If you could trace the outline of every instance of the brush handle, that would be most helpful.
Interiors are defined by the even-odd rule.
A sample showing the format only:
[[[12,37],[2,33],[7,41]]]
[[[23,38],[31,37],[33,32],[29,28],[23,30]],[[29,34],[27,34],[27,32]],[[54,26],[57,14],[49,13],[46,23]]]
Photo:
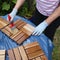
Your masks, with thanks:
[[[14,27],[14,25],[13,20],[10,25],[10,28]],[[11,21],[11,17],[8,13],[8,17],[9,23]]]

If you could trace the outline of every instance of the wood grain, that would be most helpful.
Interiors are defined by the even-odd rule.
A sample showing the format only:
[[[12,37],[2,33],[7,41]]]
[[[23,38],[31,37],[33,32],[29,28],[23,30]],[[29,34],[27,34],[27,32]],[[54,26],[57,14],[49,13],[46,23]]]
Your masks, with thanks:
[[[40,50],[33,53],[29,54],[28,55],[29,59],[30,59],[40,56],[44,54],[42,50]]]
[[[46,56],[44,55],[42,55],[41,58],[43,60],[48,60]]]
[[[34,30],[34,27],[28,24],[26,24],[22,29],[23,32],[30,36]]]
[[[36,60],[41,60],[41,58],[39,57],[37,57]]]
[[[9,60],[15,60],[15,58],[13,50],[8,50]]]
[[[28,60],[28,58],[22,45],[21,47],[20,45],[19,49],[21,54],[22,60]]]
[[[23,37],[24,33],[23,34],[22,32],[13,39],[16,41],[17,41]]]
[[[5,50],[0,50],[0,60],[5,60]]]
[[[29,37],[29,36],[25,34],[16,42],[19,44],[20,44],[24,41]]]
[[[23,22],[21,23],[16,27],[19,29],[19,30],[27,23]]]
[[[13,60],[11,59],[16,60],[47,60],[47,58],[44,53],[43,50],[42,50],[37,42],[33,42],[33,43],[28,44],[24,46],[23,45],[16,48],[14,48],[8,51],[9,56],[10,60]],[[31,46],[30,47],[30,45],[31,45]],[[28,47],[27,48],[27,46],[28,46]],[[26,47],[26,48],[25,49],[25,47]]]
[[[41,49],[39,45],[26,49],[27,54],[29,54],[37,51]]]
[[[19,51],[18,48],[15,48],[13,49],[16,60],[21,60],[21,56]]]
[[[25,45],[24,48],[27,49],[32,47],[40,45],[36,42],[32,42],[32,43]]]
[[[3,29],[2,28],[2,32],[6,34],[8,36],[13,40],[19,44],[20,44],[25,40],[32,34],[34,27],[21,20],[18,20],[14,22],[14,23],[16,27],[14,30],[10,30],[12,29],[8,26]],[[0,18],[0,26],[1,28],[5,26],[9,23],[8,21],[2,18]],[[21,34],[21,32],[22,32],[22,33]]]

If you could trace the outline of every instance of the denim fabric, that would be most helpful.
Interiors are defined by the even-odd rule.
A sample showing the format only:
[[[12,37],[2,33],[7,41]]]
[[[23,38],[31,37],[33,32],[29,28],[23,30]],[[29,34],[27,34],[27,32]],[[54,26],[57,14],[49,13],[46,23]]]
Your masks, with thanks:
[[[32,42],[37,41],[44,52],[48,59],[48,60],[52,60],[52,54],[53,48],[53,44],[49,38],[43,34],[42,34],[39,36],[32,36],[32,35],[25,41],[21,44],[19,45],[11,39],[1,31],[0,32],[0,50],[4,49],[7,50],[14,48],[21,45],[25,45]],[[35,25],[26,19],[22,17],[18,16],[15,16],[14,21],[17,21],[15,20],[20,19],[34,26],[35,28],[36,26]],[[7,15],[3,16],[0,16],[5,19],[7,18]],[[7,53],[6,56],[6,60],[9,60],[8,55]],[[51,55],[51,56],[50,57],[50,55]]]

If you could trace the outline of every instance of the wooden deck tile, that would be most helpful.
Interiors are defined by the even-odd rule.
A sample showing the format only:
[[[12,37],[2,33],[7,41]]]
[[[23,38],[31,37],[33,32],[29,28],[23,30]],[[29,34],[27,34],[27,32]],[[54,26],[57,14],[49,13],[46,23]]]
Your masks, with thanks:
[[[31,35],[34,28],[34,27],[21,20],[18,20],[13,23],[16,25],[16,29],[12,30],[11,29],[9,26],[5,27],[2,31],[4,33],[17,43],[20,44],[25,40]],[[2,27],[6,26],[9,22],[6,22],[8,21],[2,18],[0,18],[0,24],[1,22],[0,26]],[[21,32],[22,32],[22,33],[21,34]]]
[[[28,44],[24,46],[20,46],[16,48],[12,48],[14,49],[8,51],[8,53],[10,60],[13,60],[11,59],[16,60],[20,60],[18,59],[23,60],[47,60],[47,58],[41,48],[40,48],[38,43],[37,42],[33,42],[33,43]],[[35,45],[35,43],[36,43],[36,44]],[[31,45],[31,46],[30,47],[30,45]],[[28,46],[28,47],[27,48],[27,46]],[[25,47],[26,47],[26,48],[25,49]],[[34,47],[35,47],[35,48],[34,49]],[[30,48],[31,48],[31,49],[30,50]]]

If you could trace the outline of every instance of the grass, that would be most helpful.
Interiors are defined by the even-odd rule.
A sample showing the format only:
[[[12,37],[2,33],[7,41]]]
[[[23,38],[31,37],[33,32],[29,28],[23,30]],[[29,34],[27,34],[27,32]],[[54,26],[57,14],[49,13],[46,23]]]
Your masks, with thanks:
[[[51,60],[60,60],[60,29],[57,29],[54,37],[54,44],[55,46],[53,52],[53,59]]]

